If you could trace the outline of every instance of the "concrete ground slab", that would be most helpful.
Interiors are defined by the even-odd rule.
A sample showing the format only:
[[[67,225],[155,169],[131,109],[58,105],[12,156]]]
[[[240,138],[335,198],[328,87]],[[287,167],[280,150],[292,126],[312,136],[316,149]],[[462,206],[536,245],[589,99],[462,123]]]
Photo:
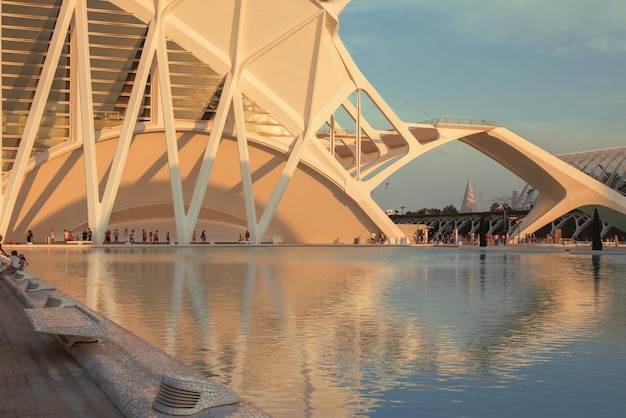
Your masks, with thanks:
[[[87,373],[61,345],[50,335],[35,332],[24,311],[24,305],[0,279],[0,417],[122,417],[121,412],[96,384]]]

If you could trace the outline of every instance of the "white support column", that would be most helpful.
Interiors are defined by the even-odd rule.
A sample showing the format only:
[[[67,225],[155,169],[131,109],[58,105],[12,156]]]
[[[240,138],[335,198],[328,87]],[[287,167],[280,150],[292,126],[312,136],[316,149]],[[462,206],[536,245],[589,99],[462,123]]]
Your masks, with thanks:
[[[206,192],[210,176],[228,117],[233,107],[233,102],[236,92],[240,90],[236,86],[239,82],[236,65],[238,61],[238,43],[241,35],[242,6],[242,2],[237,2],[233,16],[233,25],[238,35],[234,39],[230,46],[229,52],[231,68],[227,74],[216,113],[214,119],[208,143],[203,158],[191,201],[186,218],[185,232],[184,239],[186,243],[190,241]]]
[[[205,152],[203,158],[190,205],[188,211],[185,226],[184,242],[188,243],[191,238],[193,229],[198,218],[206,192],[210,175],[214,164],[226,121],[232,105],[233,89],[232,74],[228,74],[223,88],[221,98],[214,119],[213,125]]]
[[[335,119],[334,114],[331,115],[330,124],[330,152],[331,156],[335,157]]]
[[[174,117],[174,111],[172,99],[170,75],[166,41],[163,29],[163,20],[166,9],[158,8],[156,21],[158,44],[156,48],[156,65],[157,69],[158,83],[153,82],[153,86],[158,84],[158,92],[162,113],[165,134],[172,195],[172,201],[174,209],[177,239],[179,240],[184,237],[185,225],[185,219],[184,200],[180,170],[180,165],[179,154]]]
[[[252,184],[252,179],[248,147],[247,134],[245,124],[245,118],[243,109],[243,105],[241,93],[238,88],[235,88],[235,93],[233,99],[233,106],[237,136],[237,142],[242,183],[244,195],[244,202],[248,227],[251,229],[251,240],[257,244],[260,240],[257,232],[257,227],[256,210],[254,202],[254,194]]]
[[[323,19],[319,19],[317,27],[317,33],[314,58],[313,69],[309,75],[309,87],[306,99],[306,106],[307,112],[304,116],[305,129],[296,140],[282,172],[259,222],[257,230],[258,234],[257,238],[255,242],[260,243],[267,230],[282,197],[301,159],[302,153],[310,138],[316,138],[317,125],[313,126],[311,122],[315,117],[312,104],[316,78],[319,64],[319,57],[321,48],[320,41],[322,28],[324,23]]]
[[[356,180],[360,181],[361,177],[361,154],[362,156],[361,147],[361,92],[358,87],[356,91],[357,97],[357,104],[356,127],[356,155],[355,159],[356,163]]]
[[[72,71],[77,77],[77,83],[72,82],[72,87],[70,98],[72,105],[78,109],[78,113],[72,112],[73,118],[71,122],[74,135],[81,137],[74,139],[83,144],[85,176],[87,206],[88,212],[88,226],[96,225],[100,215],[100,206],[99,185],[97,167],[97,158],[95,140],[95,131],[93,119],[93,102],[88,32],[86,0],[77,0],[74,22],[73,41],[73,52],[72,56],[76,57],[76,64],[72,66]]]
[[[142,103],[148,76],[150,72],[155,53],[155,45],[158,40],[158,36],[154,19],[152,19],[148,27],[148,31],[140,59],[135,79],[117,145],[108,180],[106,184],[101,205],[102,205],[100,218],[98,219],[94,229],[96,239],[101,238],[104,234],[111,216],[113,206],[119,187],[126,162],[137,119],[138,113]]]
[[[370,125],[365,117],[361,117],[360,121],[361,131],[371,138],[376,138],[378,135],[378,131]],[[356,121],[357,117],[357,110],[355,105],[347,98],[342,102],[342,106],[347,113]],[[360,96],[362,101],[363,94],[367,94],[363,88],[360,89],[361,94]]]
[[[39,82],[36,89],[13,167],[9,175],[5,196],[3,211],[0,221],[0,231],[6,231],[12,216],[16,200],[21,187],[29,158],[40,124],[60,57],[66,36],[68,32],[75,5],[75,0],[63,0],[45,59]]]
[[[405,156],[396,160],[392,163],[366,181],[371,192],[375,188],[382,183],[393,173],[403,166],[411,161],[424,152],[424,146],[419,143],[411,133],[409,129],[409,125],[401,120],[379,94],[376,90],[360,71],[347,50],[338,36],[333,36],[333,42],[353,82],[358,86],[360,90],[365,90],[373,103],[398,133],[407,143],[409,148]]]
[[[258,231],[259,237],[255,243],[260,243],[273,217],[286,188],[289,183],[298,164],[305,144],[305,133],[297,138],[295,144],[284,168],[274,189],[258,225]]]
[[[302,148],[303,136],[297,141],[293,152],[276,186],[259,224],[257,224],[250,170],[250,166],[247,147],[247,138],[245,134],[245,124],[241,99],[241,93],[239,89],[241,70],[257,58],[270,51],[273,47],[286,39],[302,27],[323,14],[321,10],[306,18],[287,31],[281,36],[254,52],[244,59],[240,59],[239,39],[243,39],[243,2],[238,2],[234,13],[233,24],[238,35],[234,38],[238,41],[231,44],[230,56],[233,67],[227,79],[228,88],[224,86],[209,141],[192,201],[189,209],[188,220],[192,222],[188,226],[187,236],[191,237],[191,231],[197,219],[204,195],[210,173],[228,114],[231,108],[235,117],[238,146],[239,150],[247,220],[253,242],[260,243],[282,194],[297,165]],[[322,18],[318,27],[318,36],[322,26]],[[319,35],[316,46],[319,53]],[[289,164],[293,156],[296,162]],[[308,97],[308,107],[312,98]]]

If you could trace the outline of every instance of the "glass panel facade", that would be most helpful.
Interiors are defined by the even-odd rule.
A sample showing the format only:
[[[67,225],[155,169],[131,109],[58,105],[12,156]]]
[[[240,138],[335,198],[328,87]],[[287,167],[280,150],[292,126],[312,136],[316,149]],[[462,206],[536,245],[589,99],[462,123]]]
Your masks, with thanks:
[[[61,0],[40,0],[36,2],[16,1],[6,1],[2,0],[2,136],[3,140],[2,157],[2,171],[6,172],[12,168],[21,140],[37,86],[39,81],[57,17],[60,9]],[[35,155],[69,139],[70,104],[69,73],[70,60],[69,53],[69,37],[66,37],[49,96],[31,154]]]
[[[90,48],[90,56],[95,130],[101,130],[121,126],[126,112],[148,26],[138,19],[108,2],[99,0],[89,0],[87,12]],[[138,121],[149,121],[151,114],[150,80],[148,80],[141,108],[139,114]]]
[[[242,99],[243,101],[244,114],[246,125],[246,130],[263,136],[282,137],[287,137],[291,138],[294,136],[286,129],[266,111],[259,106],[256,102],[244,95]]]
[[[62,0],[2,0],[2,12],[2,173],[12,169],[24,132],[61,8]],[[149,25],[105,0],[87,0],[87,22],[89,45],[89,59],[92,88],[94,126],[96,131],[120,127],[124,121]],[[206,63],[171,39],[167,39],[167,51],[175,119],[198,122],[209,121],[214,118],[221,96],[225,77],[217,73]],[[77,86],[77,80],[71,80],[72,73],[69,68],[76,63],[70,29],[65,37],[60,56],[30,157],[70,140],[72,119],[76,116],[70,114],[78,97],[71,90]],[[248,97],[243,97],[247,130],[261,135],[282,138],[292,136],[286,129]],[[148,122],[152,120],[151,81],[149,77],[137,121]]]
[[[185,50],[172,40],[168,40],[167,44],[171,87],[175,119],[180,120],[205,121],[213,119],[221,94],[224,78],[211,69],[209,65],[202,62],[191,53]]]

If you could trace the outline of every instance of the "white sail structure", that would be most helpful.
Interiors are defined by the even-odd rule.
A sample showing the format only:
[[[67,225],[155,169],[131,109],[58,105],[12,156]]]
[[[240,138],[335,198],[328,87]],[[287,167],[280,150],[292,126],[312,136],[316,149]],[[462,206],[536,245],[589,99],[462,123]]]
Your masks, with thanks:
[[[471,183],[469,178],[467,184],[460,210],[461,213],[468,213],[472,212],[474,213],[478,212],[478,208],[477,203],[475,198],[475,194]]]

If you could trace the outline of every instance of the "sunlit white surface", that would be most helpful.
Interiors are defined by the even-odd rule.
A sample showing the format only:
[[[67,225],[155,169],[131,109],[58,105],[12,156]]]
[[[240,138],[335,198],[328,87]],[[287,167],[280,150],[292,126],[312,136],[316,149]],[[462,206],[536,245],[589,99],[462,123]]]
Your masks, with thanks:
[[[626,255],[593,256],[564,253],[534,253],[428,248],[340,247],[137,247],[123,247],[28,249],[29,270],[195,369],[234,389],[244,398],[277,417],[310,416],[472,416],[476,417],[525,416],[618,416],[626,406],[626,301]]]

